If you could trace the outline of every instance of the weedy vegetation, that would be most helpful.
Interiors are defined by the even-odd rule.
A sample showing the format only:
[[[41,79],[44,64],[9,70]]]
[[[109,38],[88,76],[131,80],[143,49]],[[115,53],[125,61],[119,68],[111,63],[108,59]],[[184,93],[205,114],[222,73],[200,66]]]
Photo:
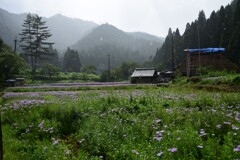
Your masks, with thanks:
[[[126,87],[100,87],[97,89],[89,89],[62,91],[42,91],[41,89],[34,92],[6,92],[1,99],[2,124],[4,149],[4,159],[44,159],[87,159],[114,159],[118,160],[133,159],[236,159],[240,157],[240,93],[236,92],[217,92],[213,91],[199,90],[192,88],[172,87],[140,86],[130,86]]]

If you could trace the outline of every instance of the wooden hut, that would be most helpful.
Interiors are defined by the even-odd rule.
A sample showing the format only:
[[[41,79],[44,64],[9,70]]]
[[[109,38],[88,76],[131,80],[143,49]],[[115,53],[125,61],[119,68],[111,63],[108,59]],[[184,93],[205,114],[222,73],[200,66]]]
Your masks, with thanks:
[[[156,83],[157,81],[158,74],[157,73],[156,69],[150,68],[136,68],[131,76],[131,83]]]
[[[186,49],[184,50],[186,54],[186,59],[177,67],[183,75],[191,76],[200,74],[203,69],[218,70],[229,70],[234,71],[232,70],[237,70],[237,66],[231,62],[227,59],[225,57],[222,53],[226,50],[223,48],[203,48],[201,49]]]

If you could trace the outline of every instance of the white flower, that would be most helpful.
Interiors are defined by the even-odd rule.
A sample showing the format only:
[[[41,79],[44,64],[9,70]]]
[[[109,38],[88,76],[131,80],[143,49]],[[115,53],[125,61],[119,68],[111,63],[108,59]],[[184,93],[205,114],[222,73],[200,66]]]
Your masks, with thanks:
[[[132,150],[132,153],[136,153],[134,154],[139,155],[139,152],[135,151],[137,150]]]
[[[164,152],[160,152],[156,155],[159,157],[161,157],[163,153]]]

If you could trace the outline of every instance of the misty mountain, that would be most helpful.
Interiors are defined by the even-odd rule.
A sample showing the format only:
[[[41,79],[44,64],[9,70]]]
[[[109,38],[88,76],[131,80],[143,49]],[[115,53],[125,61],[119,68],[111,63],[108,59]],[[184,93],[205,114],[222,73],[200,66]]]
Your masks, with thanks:
[[[19,34],[21,30],[21,26],[23,22],[26,17],[27,14],[16,14],[10,13],[0,8],[0,36],[7,45],[13,46],[14,39],[18,37],[18,33]]]
[[[53,36],[49,38],[49,41],[54,42],[55,42],[55,45],[53,46],[59,50],[65,50],[67,47],[72,45],[82,38],[87,34],[92,31],[92,29],[98,26],[97,24],[89,21],[84,21],[80,19],[74,18],[70,18],[59,14],[56,15],[51,17],[45,20],[48,22],[46,24],[49,28]]]
[[[141,32],[128,32],[128,34],[132,35],[134,37],[139,39],[143,39],[151,41],[155,41],[161,43],[163,42],[165,38],[155,36],[147,33]]]
[[[149,35],[148,38],[150,40],[147,40],[142,38],[138,38],[135,33],[127,33],[111,25],[107,24],[104,24],[97,27],[90,33],[86,36],[84,37],[74,45],[73,44],[72,48],[80,51],[82,50],[89,51],[87,50],[97,47],[95,46],[107,45],[111,46],[124,48],[133,51],[137,51],[142,55],[147,57],[155,55],[157,48],[162,42],[160,38],[158,40],[156,37],[152,36],[152,40]]]
[[[45,18],[42,20],[47,21],[46,26],[48,26],[51,34],[52,34],[52,37],[47,41],[54,42],[54,48],[61,51],[65,50],[68,46],[72,45],[75,43],[85,35],[90,32],[94,27],[98,26],[97,24],[89,21],[84,21],[80,19],[75,18],[71,18],[58,14],[49,18]],[[9,45],[13,46],[13,40],[17,37],[19,37],[19,33],[21,32],[22,26],[27,14],[16,14],[10,13],[2,9],[0,9],[0,36],[3,40],[3,41]]]
[[[112,67],[116,66],[124,62],[135,61],[133,62],[143,63],[149,60],[156,53],[157,47],[162,44],[161,38],[143,33],[128,33],[121,30],[109,24],[103,24],[93,29],[91,33],[84,37],[71,47],[71,48],[75,49],[79,51],[81,60],[84,65],[95,64],[99,68],[106,69],[107,65],[107,61],[106,60],[109,54],[111,57],[112,63]]]
[[[71,48],[79,51],[81,57],[80,58],[83,65],[88,64],[94,64],[103,68],[106,68],[106,56],[111,55],[112,68],[113,67],[126,61],[133,61],[143,63],[150,60],[154,56],[156,52],[158,47],[162,45],[163,39],[146,33],[138,32],[133,32],[131,33],[125,32],[111,25],[107,24],[99,25],[93,22],[81,20],[81,19],[67,17],[60,14],[58,14],[49,18],[43,18],[44,21],[47,21],[46,26],[48,26],[50,31],[52,35],[48,40],[50,42],[54,42],[53,48],[56,48],[58,51],[63,52],[70,46]],[[4,42],[12,46],[13,48],[13,42],[16,36],[19,40],[20,38],[19,33],[21,33],[22,25],[26,18],[27,14],[16,14],[10,13],[0,8],[0,36]],[[17,50],[20,50],[19,43],[18,41]]]

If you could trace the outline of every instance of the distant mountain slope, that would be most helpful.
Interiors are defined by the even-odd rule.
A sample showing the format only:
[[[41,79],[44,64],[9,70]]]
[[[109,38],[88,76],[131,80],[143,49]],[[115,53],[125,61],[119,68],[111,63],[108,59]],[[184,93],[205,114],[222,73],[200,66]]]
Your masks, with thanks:
[[[53,36],[49,39],[49,41],[54,42],[54,48],[56,48],[61,51],[65,50],[67,47],[72,45],[75,43],[94,28],[99,25],[95,23],[88,21],[84,21],[80,19],[66,17],[59,14],[49,18],[44,18],[45,22],[46,20],[48,28],[49,26],[50,32]],[[0,9],[0,36],[4,41],[6,43],[12,46],[13,46],[13,41],[17,36],[19,39],[19,33],[21,32],[22,26],[27,14],[16,14],[10,13],[2,9]]]
[[[149,40],[150,41],[154,41],[162,43],[163,42],[165,38],[155,36],[147,33],[141,32],[128,32],[128,34],[129,34],[135,37],[135,38]]]
[[[10,13],[0,8],[0,36],[4,41],[6,43],[11,46],[13,46],[13,42],[16,37],[17,37],[21,30],[21,26],[23,22],[23,21],[26,17],[26,14],[16,14]]]
[[[54,16],[47,19],[47,25],[53,35],[49,40],[50,41],[55,42],[55,46],[54,47],[60,50],[64,50],[69,46],[73,45],[75,43],[84,36],[88,33],[92,31],[92,29],[98,26],[97,24],[89,21],[84,21],[80,19],[75,18],[71,18],[58,14]]]
[[[162,42],[162,41],[155,38],[154,40],[148,40],[141,38],[137,38],[137,36],[133,36],[132,34],[137,35],[133,33],[131,34],[130,34],[118,29],[115,27],[111,25],[107,24],[103,24],[94,29],[93,31],[79,41],[74,45],[71,47],[80,51],[83,50],[88,50],[97,46],[105,45],[106,44],[114,46],[121,47],[125,49],[128,49],[132,51],[137,51],[142,55],[149,57],[149,56],[153,56],[156,52],[157,48]],[[150,36],[147,38],[150,39]]]
[[[97,27],[90,33],[75,44],[71,48],[78,50],[80,53],[80,57],[83,64],[84,65],[94,64],[99,68],[103,70],[107,68],[107,58],[109,54],[111,57],[111,66],[114,67],[124,62],[130,62],[130,61],[134,62],[143,63],[150,60],[148,59],[154,56],[157,49],[162,43],[161,39],[159,39],[154,36],[149,35],[145,34],[141,34],[127,33],[111,25],[107,24],[104,24]],[[147,37],[148,40],[143,39]]]

